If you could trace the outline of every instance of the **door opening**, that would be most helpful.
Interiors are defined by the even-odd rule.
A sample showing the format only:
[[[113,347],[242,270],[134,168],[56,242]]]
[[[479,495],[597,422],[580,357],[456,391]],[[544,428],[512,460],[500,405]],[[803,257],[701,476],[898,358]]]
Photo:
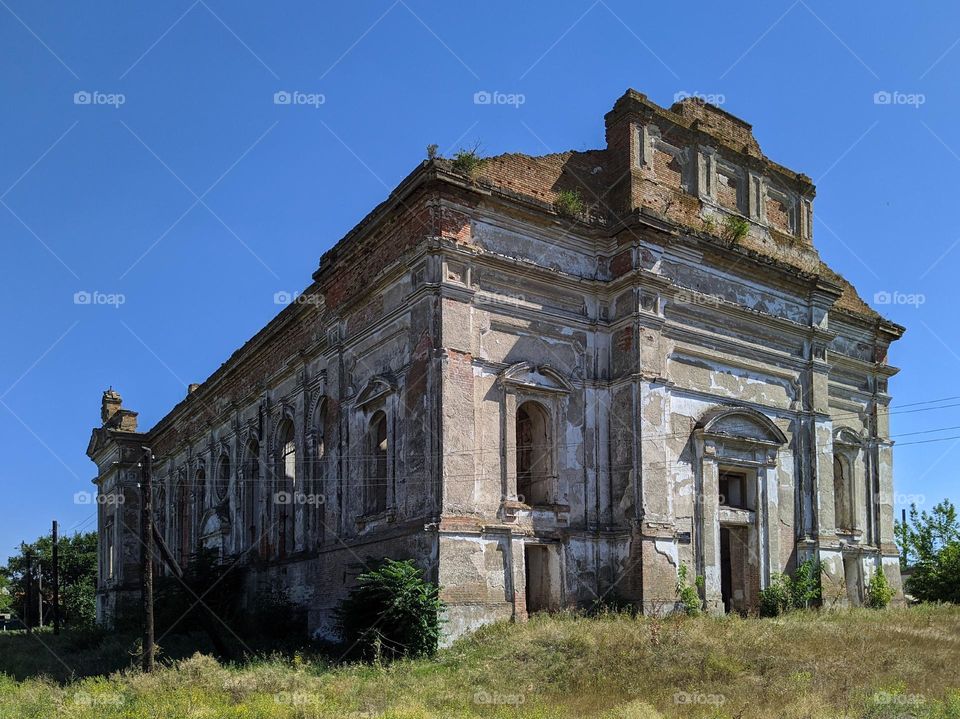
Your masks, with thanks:
[[[551,611],[559,608],[558,594],[559,586],[555,552],[551,551],[551,547],[546,545],[526,544],[524,548],[526,587],[526,605],[528,614],[543,611]]]

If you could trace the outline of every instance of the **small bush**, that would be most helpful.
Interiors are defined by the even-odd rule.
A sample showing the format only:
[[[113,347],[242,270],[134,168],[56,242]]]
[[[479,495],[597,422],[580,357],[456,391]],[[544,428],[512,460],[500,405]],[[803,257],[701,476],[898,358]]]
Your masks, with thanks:
[[[820,600],[822,591],[820,564],[812,558],[803,562],[796,568],[791,585],[791,596],[793,608],[798,609],[808,608]]]
[[[575,189],[564,189],[559,191],[554,202],[554,208],[558,214],[568,218],[575,218],[583,214],[586,208],[585,203],[579,191]]]
[[[780,573],[774,573],[771,577],[771,585],[759,592],[759,609],[762,617],[777,617],[792,608],[792,590],[790,577]]]
[[[893,589],[889,584],[886,578],[882,566],[876,571],[871,578],[867,588],[866,605],[871,608],[880,609],[885,608],[889,603],[895,593]]]
[[[441,614],[443,607],[437,586],[423,579],[422,573],[411,560],[399,561],[385,559],[379,567],[360,575],[357,587],[352,590],[337,612],[344,641],[351,647],[350,652],[365,659],[390,659],[433,655],[438,647],[441,631]]]
[[[438,150],[439,146],[435,143],[431,143],[426,146],[426,156],[428,160],[435,160],[438,156]]]
[[[727,241],[734,243],[738,242],[746,236],[749,230],[750,226],[748,221],[734,215],[727,215],[724,220],[723,227],[722,238]]]
[[[687,584],[688,567],[681,562],[678,571],[678,578],[676,588],[676,593],[680,610],[686,614],[692,616],[698,614],[702,608],[702,601],[698,589],[703,583],[703,578],[699,576],[696,579],[695,586]]]
[[[462,148],[455,153],[453,158],[452,165],[453,170],[457,172],[473,178],[476,174],[482,164],[483,160],[480,156],[479,151],[479,144],[470,150]]]
[[[812,557],[798,565],[793,576],[777,573],[772,574],[770,586],[760,591],[760,615],[766,617],[775,617],[792,610],[809,608],[821,598],[820,566]]]

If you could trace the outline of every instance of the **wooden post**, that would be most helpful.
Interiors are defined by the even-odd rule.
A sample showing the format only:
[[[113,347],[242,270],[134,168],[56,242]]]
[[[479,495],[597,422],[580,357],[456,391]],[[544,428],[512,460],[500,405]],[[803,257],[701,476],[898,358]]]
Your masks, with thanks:
[[[140,484],[141,506],[141,585],[144,620],[142,669],[145,673],[152,672],[154,665],[154,617],[153,594],[153,532],[152,509],[152,452],[150,447],[142,447],[144,454],[141,464],[141,480]]]
[[[33,607],[33,594],[32,571],[32,554],[31,550],[27,549],[26,554],[26,596],[23,621],[26,627],[27,634],[31,634],[32,630],[30,620],[30,613]]]
[[[38,627],[43,628],[43,595],[42,572],[42,562],[38,560],[37,565],[37,599],[38,621]]]
[[[55,635],[59,635],[60,631],[59,579],[59,561],[58,538],[58,523],[55,519],[52,523],[52,571],[53,585],[52,589],[53,597],[53,630]]]

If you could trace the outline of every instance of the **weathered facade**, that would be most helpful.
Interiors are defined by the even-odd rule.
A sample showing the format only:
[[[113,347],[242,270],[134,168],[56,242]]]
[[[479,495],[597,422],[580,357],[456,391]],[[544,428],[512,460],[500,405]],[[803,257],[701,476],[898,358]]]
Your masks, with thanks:
[[[900,593],[900,577],[893,537],[891,444],[888,432],[887,348],[904,330],[871,311],[848,283],[823,263],[812,243],[813,186],[809,178],[766,159],[745,122],[691,98],[666,109],[629,90],[606,116],[607,149],[536,157],[507,155],[486,159],[468,175],[443,158],[424,162],[322,259],[311,286],[147,433],[136,432],[136,418],[112,391],[104,394],[103,426],[95,430],[88,453],[98,466],[100,554],[99,614],[108,623],[119,599],[138,592],[139,465],[145,445],[152,449],[157,522],[172,552],[183,560],[202,545],[249,565],[248,596],[279,586],[308,611],[311,632],[333,633],[332,611],[370,557],[414,558],[442,588],[451,638],[483,623],[615,596],[657,613],[674,608],[679,565],[704,578],[703,598],[711,611],[752,611],[771,576],[813,556],[823,564],[825,604],[859,603],[868,579],[880,566]]]

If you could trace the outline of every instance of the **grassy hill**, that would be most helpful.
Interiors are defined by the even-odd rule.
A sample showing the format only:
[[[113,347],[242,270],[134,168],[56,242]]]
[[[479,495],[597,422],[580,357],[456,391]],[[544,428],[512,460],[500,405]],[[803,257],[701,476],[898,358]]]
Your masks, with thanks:
[[[224,666],[203,654],[169,662],[151,676],[129,668],[106,677],[61,681],[23,677],[25,662],[37,670],[45,662],[54,677],[73,669],[81,673],[111,661],[130,662],[130,655],[115,657],[123,642],[107,642],[94,653],[77,650],[70,638],[42,634],[38,637],[0,636],[0,706],[0,717],[88,717],[333,718],[413,717],[593,717],[635,719],[662,717],[890,718],[899,717],[960,718],[960,607],[920,607],[881,611],[862,610],[840,613],[800,613],[774,620],[705,617],[653,619],[614,615],[592,618],[565,615],[537,617],[525,624],[489,626],[429,660],[405,661],[388,666],[337,666],[300,656],[256,660],[240,666]]]

